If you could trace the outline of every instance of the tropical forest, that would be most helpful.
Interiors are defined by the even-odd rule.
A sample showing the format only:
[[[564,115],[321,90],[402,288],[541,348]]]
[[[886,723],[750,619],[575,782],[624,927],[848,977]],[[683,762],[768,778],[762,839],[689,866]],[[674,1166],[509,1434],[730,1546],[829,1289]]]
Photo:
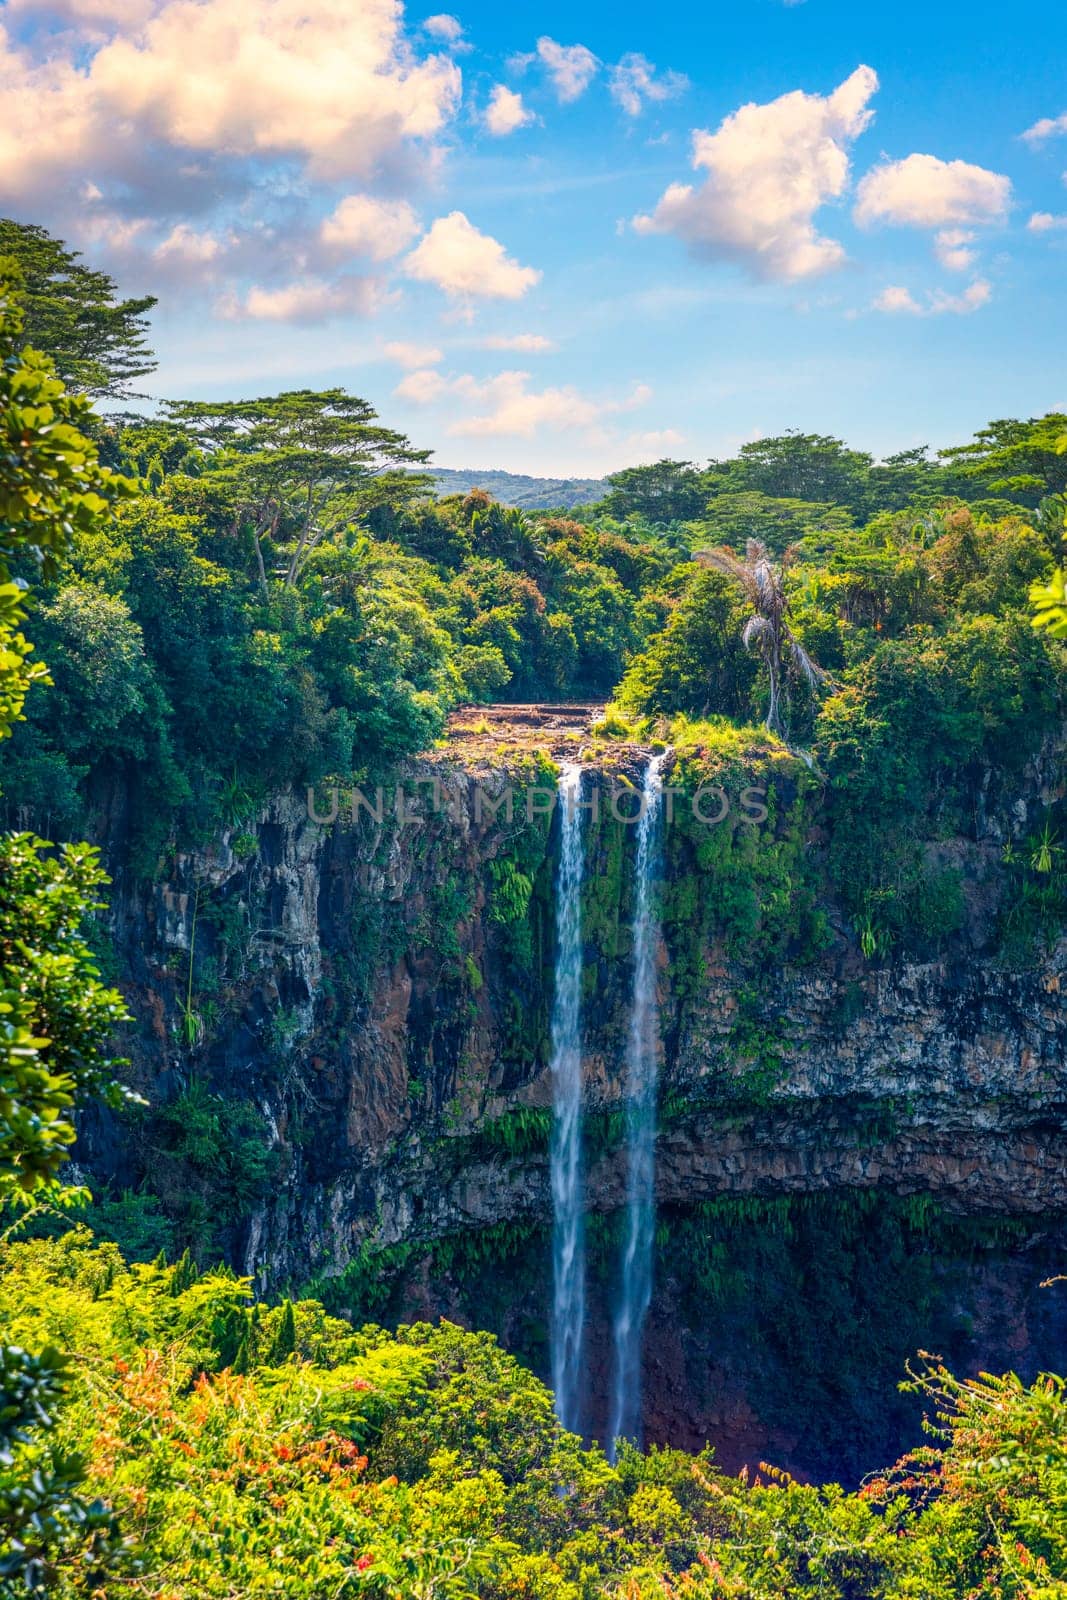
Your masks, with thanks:
[[[247,381],[249,311],[220,310],[232,374],[188,379],[201,337],[166,266],[192,239],[118,262],[126,234],[43,225],[26,200],[0,226],[0,1597],[63,1600],[1067,1600],[1067,404],[967,423],[935,443],[864,449],[795,408],[795,426],[628,441],[633,394],[592,415],[578,393],[504,372],[478,446],[454,445],[476,380],[444,375],[442,351],[400,353],[397,389],[284,358],[290,312],[266,312],[279,345]],[[70,6],[90,56],[31,66],[100,170],[133,191],[164,148],[200,149],[166,79],[126,66]],[[642,56],[609,57],[545,37],[484,111],[484,139],[533,138],[601,78],[618,116],[633,120],[687,92]],[[701,139],[713,197],[675,185],[633,232],[728,224],[727,146],[766,150],[753,118],[788,103],[794,167],[812,117],[835,150],[861,132],[859,73],[834,92],[746,105]],[[406,256],[408,277],[478,269],[525,294],[519,265],[455,211]],[[389,61],[429,98],[468,59],[462,22],[442,14]],[[379,263],[408,246],[403,199],[345,200],[320,236],[375,225]],[[100,21],[154,72],[177,2]],[[503,441],[536,437],[537,422],[498,420],[551,394],[565,419],[553,469]],[[781,283],[834,240],[790,237],[795,203],[759,248]],[[246,135],[205,89],[194,111],[236,164]],[[465,277],[439,342],[472,340],[477,292]],[[42,11],[21,39],[18,73],[68,26]],[[332,106],[327,49],[300,114],[316,127]],[[981,308],[917,307],[928,344]],[[976,251],[974,218],[938,236],[940,253]],[[113,122],[121,163],[91,119],[104,103],[133,122]],[[366,4],[367,33],[399,26],[399,6]],[[885,164],[859,183],[859,211],[890,183]],[[254,44],[244,37],[217,70],[236,81]],[[166,182],[193,191],[203,175],[192,155]],[[446,407],[420,429],[416,390]],[[294,229],[302,190],[273,195]],[[937,400],[971,419],[965,384]],[[352,71],[356,101],[388,81]],[[60,172],[43,132],[31,158]]]

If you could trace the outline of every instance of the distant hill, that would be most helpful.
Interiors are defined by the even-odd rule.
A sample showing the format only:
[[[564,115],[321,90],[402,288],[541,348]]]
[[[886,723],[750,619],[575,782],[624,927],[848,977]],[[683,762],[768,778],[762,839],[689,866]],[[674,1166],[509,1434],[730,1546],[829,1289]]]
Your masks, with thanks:
[[[599,500],[609,491],[605,480],[543,478],[492,470],[445,469],[429,467],[426,472],[434,479],[440,495],[466,493],[475,488],[483,489],[501,504],[528,509],[567,509]]]

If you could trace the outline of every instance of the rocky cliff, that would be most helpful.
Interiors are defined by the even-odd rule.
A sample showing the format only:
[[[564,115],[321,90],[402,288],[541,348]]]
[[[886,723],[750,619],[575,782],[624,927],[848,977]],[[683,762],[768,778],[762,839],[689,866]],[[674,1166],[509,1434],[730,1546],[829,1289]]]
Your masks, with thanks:
[[[1061,1291],[1038,1287],[1063,1262],[1067,1205],[1067,940],[1008,965],[996,946],[997,864],[1013,813],[993,805],[971,841],[939,845],[960,864],[968,903],[965,924],[935,959],[869,958],[831,902],[812,910],[808,890],[751,880],[752,896],[794,896],[775,941],[729,937],[713,912],[723,879],[708,838],[733,836],[745,860],[790,838],[798,881],[820,854],[818,785],[756,772],[770,814],[753,823],[736,802],[719,824],[697,823],[685,794],[669,841],[661,977],[665,1053],[657,1177],[661,1221],[646,1383],[651,1434],[691,1446],[711,1437],[728,1465],[770,1454],[801,1470],[852,1474],[913,1434],[914,1419],[894,1387],[917,1343],[987,1366],[1061,1363],[1067,1311]],[[273,1153],[268,1179],[217,1235],[237,1266],[269,1293],[317,1281],[337,1308],[381,1318],[444,1313],[491,1326],[543,1368],[549,1211],[547,1030],[553,959],[553,756],[573,755],[587,741],[561,716],[498,743],[490,723],[360,793],[284,794],[201,849],[176,854],[150,887],[131,880],[113,850],[115,935],[124,985],[137,1020],[128,1043],[135,1083],[156,1107],[177,1104],[193,1082],[244,1108]],[[587,1142],[593,1253],[598,1266],[591,1379],[602,1393],[617,1209],[624,1190],[620,1074],[629,988],[632,828],[624,819],[644,752],[588,747]],[[97,1119],[84,1128],[82,1159],[116,1184],[207,1183],[193,1163],[184,1170],[148,1115],[131,1131]],[[849,1385],[880,1361],[879,1388],[861,1404]],[[1034,794],[1010,797],[1023,811],[1056,771],[1031,774]]]

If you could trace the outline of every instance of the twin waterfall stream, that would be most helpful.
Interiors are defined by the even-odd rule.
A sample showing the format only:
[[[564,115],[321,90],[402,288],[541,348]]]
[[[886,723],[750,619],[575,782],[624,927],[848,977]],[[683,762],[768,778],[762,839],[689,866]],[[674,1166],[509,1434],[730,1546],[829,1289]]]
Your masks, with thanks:
[[[582,1035],[581,998],[583,953],[581,902],[584,867],[580,765],[567,764],[558,778],[561,840],[557,893],[557,948],[551,1038],[551,1069],[554,1109],[550,1164],[553,1211],[553,1306],[551,1324],[552,1377],[557,1416],[565,1429],[586,1434],[584,1333],[585,1315],[585,1205],[582,1148]],[[637,823],[632,999],[626,1057],[627,1175],[625,1237],[619,1268],[614,1323],[614,1366],[607,1446],[612,1459],[618,1439],[639,1440],[641,1417],[641,1365],[644,1322],[651,1298],[655,1211],[654,1187],[657,1090],[660,1042],[656,979],[656,951],[659,933],[655,898],[661,870],[663,756],[655,756],[646,768]]]

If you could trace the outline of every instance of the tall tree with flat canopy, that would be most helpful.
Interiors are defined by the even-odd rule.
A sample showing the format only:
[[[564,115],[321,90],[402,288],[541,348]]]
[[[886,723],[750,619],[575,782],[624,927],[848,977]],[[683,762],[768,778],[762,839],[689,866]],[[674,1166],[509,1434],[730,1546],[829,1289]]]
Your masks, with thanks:
[[[285,552],[279,574],[287,587],[295,587],[311,552],[381,504],[402,505],[431,491],[430,479],[401,470],[407,465],[425,463],[431,452],[414,448],[406,436],[381,426],[370,403],[339,388],[320,392],[303,390],[255,400],[230,402],[168,402],[165,413],[208,457],[206,473],[215,477],[231,500],[235,532],[246,528],[253,537],[260,586],[268,590],[264,541]]]
[[[960,470],[965,477],[978,481],[991,492],[1009,495],[1028,507],[1036,507],[1047,497],[1067,494],[1067,457],[1061,445],[1067,434],[1067,414],[1050,413],[1040,418],[995,420],[977,433],[972,443],[939,451],[941,458]]]

